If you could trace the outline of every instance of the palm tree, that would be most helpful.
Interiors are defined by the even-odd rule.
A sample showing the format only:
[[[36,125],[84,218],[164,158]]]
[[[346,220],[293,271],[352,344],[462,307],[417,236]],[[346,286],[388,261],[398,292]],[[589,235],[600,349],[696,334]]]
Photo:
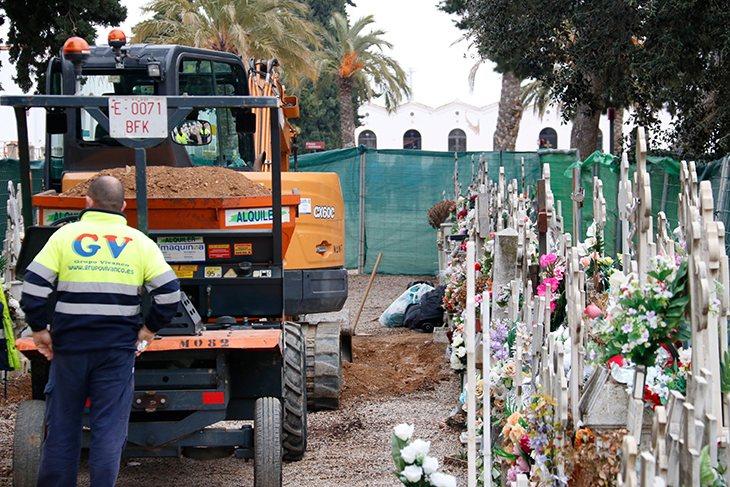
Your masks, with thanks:
[[[383,95],[386,108],[389,112],[394,110],[404,97],[410,96],[411,91],[407,84],[406,74],[397,62],[382,52],[384,47],[393,48],[390,43],[380,37],[386,33],[381,30],[373,30],[366,34],[361,33],[365,28],[375,22],[372,15],[361,18],[351,26],[346,17],[339,13],[333,13],[330,23],[331,32],[322,28],[321,34],[324,39],[324,47],[318,54],[318,66],[323,76],[323,82],[336,77],[339,88],[340,112],[340,122],[343,148],[355,147],[355,113],[352,105],[353,89],[356,96],[369,100],[375,96]]]
[[[313,26],[305,17],[309,7],[295,0],[154,0],[145,6],[144,11],[154,14],[153,18],[133,26],[133,42],[165,43],[178,44],[236,53],[246,59],[254,57],[266,59],[277,58],[287,73],[288,82],[295,84],[302,74],[316,80],[317,72],[314,62],[314,54],[310,47],[319,47],[320,41]]]
[[[503,73],[498,113],[497,125],[493,139],[493,150],[498,151],[515,151],[516,141],[518,134],[523,111],[523,107],[521,101],[521,92],[520,88],[522,80],[509,71]]]
[[[505,72],[502,77],[502,82],[498,112],[498,117],[495,132],[493,138],[493,151],[514,151],[519,131],[524,106],[520,88],[522,80],[514,75],[512,72]],[[474,90],[476,75],[480,67],[486,59],[481,58],[471,69],[468,78],[470,92]]]

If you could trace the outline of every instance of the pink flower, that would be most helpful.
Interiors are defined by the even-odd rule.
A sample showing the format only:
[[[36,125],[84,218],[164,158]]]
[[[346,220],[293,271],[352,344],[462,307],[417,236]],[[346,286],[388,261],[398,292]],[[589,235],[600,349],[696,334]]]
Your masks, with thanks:
[[[540,265],[543,267],[547,267],[551,264],[555,262],[557,260],[557,256],[553,254],[545,254],[541,256],[540,257]]]
[[[543,284],[539,285],[538,284],[537,290],[538,296],[544,297],[546,293],[546,286]]]
[[[559,284],[559,280],[553,277],[554,278],[546,278],[543,280],[543,284],[546,285],[550,285],[552,291],[554,291],[558,288]]]
[[[601,315],[602,311],[598,306],[593,303],[590,303],[586,308],[584,312],[587,315],[591,318],[596,318],[596,317]]]
[[[587,267],[589,266],[591,261],[590,257],[586,256],[580,259],[580,264],[585,267]]]

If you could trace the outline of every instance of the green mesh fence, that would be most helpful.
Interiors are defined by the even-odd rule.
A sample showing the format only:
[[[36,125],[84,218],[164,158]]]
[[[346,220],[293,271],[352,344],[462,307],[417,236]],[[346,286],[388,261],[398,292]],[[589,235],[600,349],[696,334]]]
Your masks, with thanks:
[[[606,200],[606,224],[604,232],[606,248],[606,254],[615,256],[620,250],[618,222],[617,194],[620,177],[619,173],[618,160],[612,163],[603,162],[592,164],[590,157],[581,164],[581,183],[585,191],[585,201],[582,213],[582,221],[583,239],[586,230],[593,220],[593,176],[598,176],[603,183],[603,193]],[[656,218],[659,212],[663,211],[667,219],[670,232],[678,227],[678,196],[681,191],[679,172],[679,162],[668,157],[657,157],[647,156],[647,172],[649,173],[652,199],[652,214],[656,225]],[[713,192],[716,218],[724,222],[726,229],[730,223],[730,197],[726,196],[730,186],[727,173],[723,184],[722,168],[730,164],[730,155],[720,160],[707,162],[701,161],[696,163],[698,181],[710,181]],[[557,199],[556,185],[561,191],[567,190],[569,196],[572,189],[572,181],[565,176],[561,181],[553,181],[552,186]],[[565,230],[572,234],[571,207],[566,207],[564,202],[563,214],[566,218]],[[629,165],[629,179],[633,182],[636,166]],[[730,253],[730,239],[726,240],[726,248]],[[568,188],[562,188],[563,180]]]
[[[364,271],[370,273],[380,251],[384,254],[378,272],[388,274],[433,275],[438,269],[438,258],[436,244],[436,231],[428,225],[427,211],[434,204],[443,199],[443,194],[453,198],[454,153],[401,150],[370,150],[362,147],[305,155],[298,158],[299,171],[334,172],[339,175],[345,206],[345,246],[346,268],[357,268],[360,231],[360,179],[361,155],[365,155],[365,219],[364,230],[365,254]],[[459,179],[464,194],[474,176],[472,170],[472,156],[474,172],[478,171],[479,156],[483,154],[487,163],[490,180],[498,180],[500,166],[504,168],[507,181],[516,179],[522,191],[522,158],[525,162],[525,186],[535,186],[540,174],[541,158],[548,157],[537,153],[488,152],[484,153],[458,153]],[[576,159],[572,154],[555,154],[550,156],[550,162],[566,168]]]
[[[8,187],[8,181],[12,181],[15,189],[20,182],[20,172],[19,161],[14,159],[0,159],[0,234],[4,240],[7,226],[7,201],[9,196]],[[34,194],[40,192],[43,186],[43,165],[44,161],[31,161],[31,175],[33,191]]]

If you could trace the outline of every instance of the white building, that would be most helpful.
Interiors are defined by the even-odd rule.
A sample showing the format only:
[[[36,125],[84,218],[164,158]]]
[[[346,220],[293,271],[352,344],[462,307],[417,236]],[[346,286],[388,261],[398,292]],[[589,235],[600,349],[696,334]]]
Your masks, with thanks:
[[[400,149],[407,148],[431,151],[492,151],[494,134],[498,116],[498,103],[479,108],[457,101],[436,108],[432,108],[416,102],[405,103],[390,115],[384,107],[370,103],[364,104],[358,109],[362,124],[355,132],[357,143],[376,149]],[[550,107],[541,120],[530,105],[524,110],[516,146],[516,151],[534,151],[538,149],[538,140],[550,141],[550,149],[569,149],[572,124],[563,122],[556,108]],[[604,152],[608,152],[609,120],[604,114],[600,120],[599,146]],[[580,156],[584,158],[590,154]]]

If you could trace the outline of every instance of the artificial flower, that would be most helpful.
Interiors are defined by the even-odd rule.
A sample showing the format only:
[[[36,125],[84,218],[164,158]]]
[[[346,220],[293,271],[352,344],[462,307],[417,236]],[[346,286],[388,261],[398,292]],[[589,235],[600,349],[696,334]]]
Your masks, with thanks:
[[[435,457],[426,456],[423,461],[422,466],[423,470],[425,474],[431,474],[438,470],[438,461]]]
[[[435,472],[430,475],[430,480],[433,487],[456,487],[457,485],[455,477],[439,472]]]
[[[423,474],[422,468],[416,465],[410,465],[406,467],[401,473],[408,481],[413,482],[419,482]]]
[[[394,434],[400,439],[404,441],[408,441],[413,434],[414,430],[414,425],[409,425],[404,423],[404,424],[397,425],[394,429]]]

